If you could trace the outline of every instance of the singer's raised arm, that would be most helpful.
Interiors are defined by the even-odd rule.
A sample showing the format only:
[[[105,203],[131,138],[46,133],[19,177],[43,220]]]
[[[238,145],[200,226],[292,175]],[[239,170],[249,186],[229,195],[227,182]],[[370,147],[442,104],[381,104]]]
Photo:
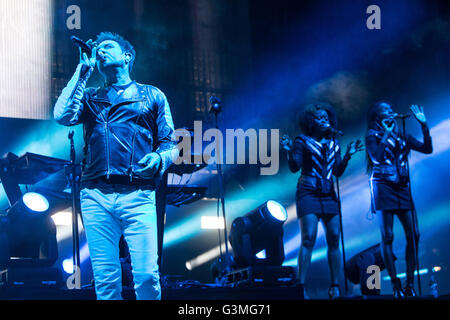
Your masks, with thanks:
[[[80,63],[77,67],[74,74],[58,98],[54,108],[54,119],[59,123],[66,126],[70,126],[78,124],[82,122],[82,115],[86,102],[85,98],[87,94],[86,83],[93,70],[94,69],[84,64]]]

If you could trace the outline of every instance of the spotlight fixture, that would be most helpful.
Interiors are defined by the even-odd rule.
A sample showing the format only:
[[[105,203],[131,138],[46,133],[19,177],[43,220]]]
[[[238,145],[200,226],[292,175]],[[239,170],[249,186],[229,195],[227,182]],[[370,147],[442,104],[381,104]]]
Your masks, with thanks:
[[[50,204],[46,197],[41,194],[34,192],[27,192],[16,201],[7,211],[0,224],[0,238],[4,239],[0,245],[1,266],[7,267],[24,267],[33,266],[48,267],[54,264],[58,256],[56,234],[56,227],[51,217]]]
[[[382,256],[380,244],[376,244],[362,251],[355,255],[346,262],[346,270],[345,268],[346,275],[349,281],[355,284],[360,284],[360,288],[362,295],[380,295],[380,289],[374,288],[370,289],[367,285],[367,280],[373,274],[370,272],[368,272],[370,266],[378,266],[382,272],[385,268],[385,265]],[[394,254],[393,258],[396,260],[396,256]]]
[[[236,267],[243,267],[261,265],[280,266],[283,262],[285,257],[284,253],[283,234],[283,224],[288,218],[286,209],[279,203],[273,200],[269,200],[243,216],[235,219],[232,224],[230,232],[230,242],[232,246],[234,259]]]
[[[49,209],[49,202],[46,197],[38,193],[34,192],[27,192],[9,209],[7,211],[7,215],[12,219],[20,218],[25,219],[30,219],[34,217],[45,215]]]
[[[0,268],[5,271],[6,285],[25,287],[39,285],[59,287],[62,281],[60,270],[52,266],[58,258],[58,252],[56,232],[56,227],[51,215],[63,206],[66,206],[66,197],[60,194],[57,180],[49,177],[57,173],[68,165],[68,161],[31,153],[26,153],[19,157],[9,151],[0,161],[0,175],[1,183],[11,208],[0,214]],[[33,192],[28,192],[23,193],[20,185],[31,187]],[[41,190],[45,197],[36,191]],[[54,180],[56,188],[52,184]]]
[[[41,213],[46,212],[49,208],[49,203],[47,199],[42,195],[38,193],[34,192],[28,192],[23,195],[22,199],[27,208],[32,211]]]

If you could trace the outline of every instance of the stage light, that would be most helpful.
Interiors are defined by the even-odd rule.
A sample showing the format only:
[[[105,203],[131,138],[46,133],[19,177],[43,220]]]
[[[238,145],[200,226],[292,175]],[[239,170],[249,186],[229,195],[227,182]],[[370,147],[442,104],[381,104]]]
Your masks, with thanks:
[[[36,192],[27,192],[16,201],[7,211],[6,217],[0,224],[0,230],[5,240],[0,249],[3,255],[8,258],[4,261],[4,265],[10,267],[51,267],[57,259],[58,255],[56,232],[56,226],[50,216],[51,212],[50,208],[50,204],[46,197]],[[17,257],[17,259],[12,259],[12,257]]]
[[[259,259],[266,259],[266,252],[267,251],[263,250],[261,251],[257,253],[256,252],[256,257]]]
[[[72,259],[64,259],[62,263],[63,270],[68,274],[72,274],[74,271],[74,267]]]
[[[441,270],[441,267],[440,266],[437,266],[433,267],[432,271],[433,269],[433,272],[437,272]]]
[[[379,270],[383,271],[386,267],[383,260],[381,250],[380,244],[376,244],[362,251],[355,255],[346,262],[346,267],[345,272],[348,280],[355,284],[359,284],[362,295],[380,295],[380,289],[373,288],[369,289],[367,285],[367,280],[371,277],[372,273],[368,272],[367,271],[370,266],[378,266]],[[397,259],[395,255],[393,255],[394,261]]]
[[[286,221],[288,216],[287,213],[286,209],[280,204],[279,203],[272,200],[269,200],[267,203],[267,209],[271,215],[273,217],[278,220],[283,222]]]
[[[269,200],[242,217],[237,218],[233,221],[230,232],[230,242],[232,246],[234,259],[236,267],[245,267],[257,265],[264,265],[279,266],[284,262],[283,224],[287,219],[288,216],[286,210],[282,205],[275,201]]]
[[[89,250],[87,242],[83,242],[85,243],[81,245],[80,250],[80,262],[81,264],[87,260],[90,257]],[[65,272],[68,273],[73,273],[74,268],[73,261],[73,256],[71,256],[71,257],[64,260],[62,266]],[[70,271],[72,272],[67,272]],[[70,263],[70,267],[69,265]]]
[[[8,217],[15,220],[19,219],[21,220],[25,219],[27,220],[44,215],[48,212],[50,206],[48,200],[42,195],[38,193],[32,192],[27,192],[13,205],[7,211]]]
[[[47,199],[42,195],[38,193],[33,192],[29,192],[25,194],[24,194],[22,199],[24,203],[28,208],[29,209],[35,212],[39,212],[42,213],[48,210],[49,208],[49,203]]]

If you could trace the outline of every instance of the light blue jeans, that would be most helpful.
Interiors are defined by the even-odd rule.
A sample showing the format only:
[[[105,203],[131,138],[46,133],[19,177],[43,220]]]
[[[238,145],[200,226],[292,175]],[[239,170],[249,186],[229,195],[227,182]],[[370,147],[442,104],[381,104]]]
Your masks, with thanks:
[[[137,300],[161,300],[161,292],[157,259],[157,222],[155,200],[155,192],[151,190],[142,190],[134,186],[101,185],[92,189],[84,188],[80,192],[82,216],[94,275],[96,295],[98,300],[118,300],[122,299],[121,293],[122,289],[122,281],[121,266],[119,258],[119,241],[122,234],[123,234],[129,248],[135,292]]]

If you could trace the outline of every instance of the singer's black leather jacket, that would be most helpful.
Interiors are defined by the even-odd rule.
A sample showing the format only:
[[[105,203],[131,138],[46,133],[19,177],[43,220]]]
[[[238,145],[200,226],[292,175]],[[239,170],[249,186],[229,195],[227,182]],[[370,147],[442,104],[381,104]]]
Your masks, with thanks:
[[[87,80],[92,72],[86,65],[79,64],[74,75],[62,92],[57,101],[54,108],[54,117],[57,122],[63,125],[70,126],[82,123],[84,130],[84,153],[82,181],[87,181],[102,177],[118,176],[127,177],[136,183],[143,182],[148,185],[156,185],[163,173],[173,162],[176,150],[174,132],[174,127],[168,103],[164,94],[158,89],[150,85],[144,85],[132,82],[119,96],[112,87],[90,88],[85,88]],[[137,163],[146,154],[156,152],[161,156],[161,163],[157,174],[151,181],[142,179],[134,171],[143,167]],[[74,97],[77,90],[84,90],[81,100]]]

